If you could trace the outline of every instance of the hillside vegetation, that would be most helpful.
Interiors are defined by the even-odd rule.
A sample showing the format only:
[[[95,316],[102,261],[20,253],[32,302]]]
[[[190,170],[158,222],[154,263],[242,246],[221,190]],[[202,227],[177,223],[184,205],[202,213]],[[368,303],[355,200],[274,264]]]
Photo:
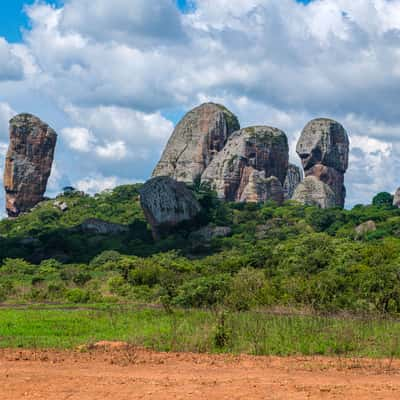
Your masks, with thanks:
[[[206,188],[197,186],[193,188],[204,209],[197,226],[183,226],[173,234],[160,241],[154,242],[141,210],[138,197],[139,185],[127,185],[93,196],[70,190],[60,195],[56,200],[68,204],[68,209],[63,212],[54,205],[55,199],[40,203],[31,213],[15,218],[0,221],[0,300],[7,303],[36,302],[103,303],[136,302],[160,304],[166,309],[181,308],[207,308],[222,307],[229,310],[244,311],[255,308],[284,307],[330,312],[345,311],[356,313],[400,313],[400,210],[391,206],[382,195],[377,198],[374,205],[355,207],[351,210],[331,209],[324,210],[288,202],[279,207],[272,203],[260,204],[222,203]],[[114,235],[83,232],[78,226],[91,217],[126,226],[126,231]],[[232,232],[229,236],[208,240],[192,232],[206,224],[231,228]],[[367,221],[374,221],[378,229],[363,233],[356,233],[355,227]]]

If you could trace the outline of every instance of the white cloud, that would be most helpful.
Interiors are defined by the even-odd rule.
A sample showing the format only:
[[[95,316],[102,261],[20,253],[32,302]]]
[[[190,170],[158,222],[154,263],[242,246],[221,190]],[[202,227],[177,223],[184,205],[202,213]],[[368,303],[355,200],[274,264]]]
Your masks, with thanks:
[[[85,128],[77,127],[73,128],[64,128],[61,132],[67,144],[71,149],[76,150],[80,152],[89,152],[96,141],[95,137],[91,131]]]
[[[125,158],[127,155],[127,151],[125,143],[122,141],[118,141],[113,143],[108,143],[103,146],[97,146],[96,148],[96,152],[100,157],[105,158],[117,160],[121,160]]]
[[[111,189],[119,185],[127,183],[134,183],[132,181],[124,180],[119,178],[115,176],[108,176],[106,177],[98,174],[96,175],[92,175],[84,178],[76,182],[74,185],[77,189],[91,194],[98,193],[108,189]],[[136,179],[134,182],[137,182]]]
[[[322,116],[331,117],[343,123],[352,138],[351,164],[347,176],[348,204],[369,200],[373,190],[394,190],[400,183],[395,179],[398,168],[400,120],[398,114],[398,98],[400,90],[400,0],[315,0],[306,6],[292,0],[196,0],[193,13],[180,14],[172,0],[149,1],[145,0],[69,0],[57,8],[38,1],[26,8],[32,28],[24,32],[24,43],[12,46],[0,38],[0,92],[5,103],[0,103],[0,141],[7,141],[7,121],[13,112],[9,104],[17,111],[43,110],[48,122],[61,133],[56,155],[58,168],[61,173],[57,182],[80,182],[94,191],[97,182],[117,182],[148,178],[173,128],[173,124],[165,116],[176,117],[202,101],[214,100],[225,104],[238,115],[243,125],[266,124],[281,128],[288,134],[292,161],[299,162],[294,150],[297,138],[308,120]]]
[[[22,61],[15,51],[14,47],[7,42],[3,37],[0,37],[0,80],[8,81],[9,80],[20,80],[23,78],[24,72]]]

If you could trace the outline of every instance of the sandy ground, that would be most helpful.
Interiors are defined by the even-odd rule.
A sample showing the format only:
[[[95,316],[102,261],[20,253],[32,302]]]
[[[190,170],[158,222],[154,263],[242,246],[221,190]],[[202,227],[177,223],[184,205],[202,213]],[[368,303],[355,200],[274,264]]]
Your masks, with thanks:
[[[374,361],[370,360],[296,357],[281,358],[275,357],[225,356],[166,353],[157,353],[134,348],[123,344],[105,344],[92,349],[70,352],[0,350],[0,400],[32,399],[67,400],[110,399],[114,400],[147,399],[219,399],[280,399],[284,400],[301,399],[389,399],[393,400],[400,399],[400,360],[393,361],[387,360]]]

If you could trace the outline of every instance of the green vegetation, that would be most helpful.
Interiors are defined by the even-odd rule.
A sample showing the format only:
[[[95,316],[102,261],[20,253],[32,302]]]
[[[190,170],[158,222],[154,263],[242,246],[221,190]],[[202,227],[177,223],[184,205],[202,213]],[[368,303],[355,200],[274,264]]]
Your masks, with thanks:
[[[259,312],[226,313],[194,310],[178,310],[171,314],[157,309],[142,309],[118,306],[87,309],[44,309],[0,310],[0,347],[51,348],[68,349],[102,340],[123,340],[132,344],[163,351],[223,352],[242,353],[261,355],[335,355],[381,357],[400,357],[399,339],[400,335],[400,323],[390,320],[360,319],[275,315]]]
[[[32,212],[18,218],[0,221],[0,300],[7,303],[62,302],[82,303],[99,302],[105,303],[136,302],[159,304],[169,307],[188,307],[210,308],[218,306],[240,311],[278,306],[310,309],[317,312],[336,312],[396,314],[400,312],[400,210],[383,201],[371,206],[357,206],[350,210],[331,209],[327,210],[301,206],[290,202],[281,207],[272,204],[230,204],[219,202],[207,187],[198,182],[192,187],[204,209],[200,223],[232,228],[232,235],[207,241],[191,236],[192,226],[183,226],[173,234],[155,243],[147,226],[138,201],[138,185],[128,185],[91,197],[68,188],[56,201],[67,203],[68,209],[64,213],[54,206],[54,200],[45,201]],[[114,236],[83,232],[76,227],[88,218],[96,218],[129,226],[128,231]],[[360,235],[356,234],[355,226],[372,219],[377,225],[377,230]]]

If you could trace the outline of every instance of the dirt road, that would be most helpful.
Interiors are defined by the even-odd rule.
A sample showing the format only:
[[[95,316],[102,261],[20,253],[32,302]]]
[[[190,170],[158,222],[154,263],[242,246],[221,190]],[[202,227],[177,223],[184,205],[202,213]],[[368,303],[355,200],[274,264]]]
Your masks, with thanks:
[[[338,359],[294,357],[283,358],[271,357],[229,356],[217,356],[150,352],[129,347],[122,344],[104,345],[88,351],[73,352],[0,350],[0,400],[28,399],[33,400],[90,400],[173,399],[230,399],[272,399],[276,400],[311,399],[388,399],[393,400],[400,399],[400,361],[342,360]]]

